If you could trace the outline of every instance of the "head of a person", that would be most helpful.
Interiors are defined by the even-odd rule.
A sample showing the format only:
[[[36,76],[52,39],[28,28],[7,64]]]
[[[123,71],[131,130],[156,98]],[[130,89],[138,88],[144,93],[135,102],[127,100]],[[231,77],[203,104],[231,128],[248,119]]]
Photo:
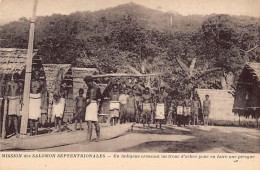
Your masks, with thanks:
[[[19,74],[18,73],[14,73],[13,76],[13,78],[14,82],[18,82],[19,80]]]
[[[88,87],[92,87],[93,85],[93,78],[91,76],[87,76],[83,79],[84,81]]]
[[[131,96],[135,95],[133,94],[133,90],[130,90],[129,93],[130,97]]]
[[[124,94],[128,94],[128,90],[126,89],[124,89]]]
[[[62,82],[61,86],[62,88],[66,88],[67,86],[66,82]]]
[[[35,70],[33,76],[33,77],[35,80],[39,80],[40,76],[40,74],[39,70]]]
[[[160,91],[161,95],[165,90],[165,87],[160,87]]]
[[[59,99],[61,98],[61,96],[55,93],[53,96],[53,98],[56,102],[60,100]]]
[[[80,88],[79,90],[79,94],[81,97],[84,93],[84,89]]]
[[[118,85],[116,84],[113,85],[113,90],[114,92],[118,91]]]
[[[206,100],[208,100],[209,99],[209,95],[205,95]]]
[[[145,94],[149,94],[150,90],[147,86],[145,89]]]

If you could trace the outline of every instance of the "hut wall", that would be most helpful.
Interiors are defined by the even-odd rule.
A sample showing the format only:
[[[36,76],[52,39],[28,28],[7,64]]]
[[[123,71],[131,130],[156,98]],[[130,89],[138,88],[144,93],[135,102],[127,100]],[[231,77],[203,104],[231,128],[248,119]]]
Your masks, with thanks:
[[[209,99],[211,102],[211,111],[209,117],[210,119],[215,120],[222,120],[237,121],[239,120],[239,116],[234,114],[232,111],[234,102],[234,97],[229,92],[229,90],[225,90],[209,89],[196,89],[197,92],[201,101],[202,106],[203,104],[203,100],[205,100],[205,96],[206,94],[209,95]]]

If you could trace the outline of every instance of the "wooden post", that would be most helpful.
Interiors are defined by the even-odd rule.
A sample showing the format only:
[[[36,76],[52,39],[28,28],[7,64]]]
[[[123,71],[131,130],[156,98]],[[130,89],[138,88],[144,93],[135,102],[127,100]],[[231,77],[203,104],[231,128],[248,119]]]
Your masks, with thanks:
[[[255,113],[256,123],[256,128],[258,128],[258,123],[259,125],[258,120],[258,116],[257,109],[254,109]]]
[[[2,132],[2,139],[5,139],[7,134],[6,132],[6,128],[7,114],[7,99],[4,99],[4,110],[3,117]]]
[[[21,128],[21,132],[20,130],[21,135],[20,135],[22,138],[26,136],[27,132],[27,128],[29,113],[29,97],[30,89],[31,77],[32,65],[33,47],[34,33],[35,23],[36,9],[38,0],[34,0],[33,12],[31,20],[30,27],[29,39],[27,56],[26,67],[25,80],[23,98],[23,102],[22,117]]]

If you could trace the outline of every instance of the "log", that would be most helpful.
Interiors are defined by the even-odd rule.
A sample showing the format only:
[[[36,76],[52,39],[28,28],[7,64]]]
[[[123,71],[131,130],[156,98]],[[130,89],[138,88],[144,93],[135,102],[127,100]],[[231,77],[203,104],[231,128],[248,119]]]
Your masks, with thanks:
[[[110,74],[96,75],[91,76],[92,78],[96,78],[111,77],[144,77],[155,76],[162,75],[158,73],[154,74],[143,74],[139,75],[133,74],[119,73],[114,73]]]

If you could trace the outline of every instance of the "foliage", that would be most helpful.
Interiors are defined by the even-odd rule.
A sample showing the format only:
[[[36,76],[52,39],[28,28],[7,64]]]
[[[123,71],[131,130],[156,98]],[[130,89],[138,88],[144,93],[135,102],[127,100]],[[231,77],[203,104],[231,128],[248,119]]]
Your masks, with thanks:
[[[142,63],[146,60],[146,72],[159,72],[163,73],[161,80],[174,91],[185,91],[184,89],[190,88],[190,78],[196,77],[196,81],[195,86],[203,88],[219,88],[220,81],[219,78],[226,72],[232,71],[237,79],[237,77],[246,61],[260,61],[259,55],[260,51],[256,46],[259,45],[259,21],[257,18],[243,17],[237,17],[226,15],[196,16],[182,16],[179,14],[165,13],[147,8],[132,3],[121,6],[95,12],[78,12],[68,15],[55,14],[51,16],[42,17],[38,17],[36,22],[34,47],[38,49],[38,53],[43,59],[43,63],[68,63],[80,67],[97,67],[100,73],[123,72],[128,72],[126,66],[129,65],[142,72]],[[0,47],[21,48],[27,48],[29,28],[29,21],[22,17],[19,21],[11,22],[0,27],[0,34],[2,39],[0,42]],[[195,57],[196,59],[192,75],[187,78],[187,74],[176,60],[176,57],[180,59],[184,65],[189,66]],[[221,71],[209,72],[204,72],[216,68],[221,68]],[[169,25],[170,16],[173,16],[173,24]]]

